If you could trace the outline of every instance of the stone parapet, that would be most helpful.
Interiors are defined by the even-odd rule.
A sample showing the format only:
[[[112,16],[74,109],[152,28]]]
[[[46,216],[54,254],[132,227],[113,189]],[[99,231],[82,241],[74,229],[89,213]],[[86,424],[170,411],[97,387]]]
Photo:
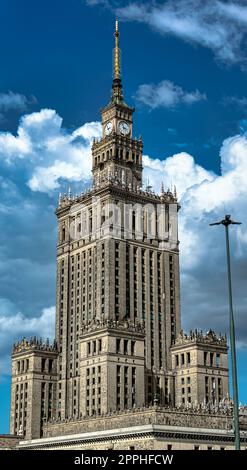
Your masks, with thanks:
[[[42,351],[53,352],[57,352],[57,346],[55,341],[54,340],[51,344],[48,338],[45,342],[42,338],[38,339],[35,337],[31,337],[30,339],[26,339],[25,337],[20,341],[18,342],[13,344],[12,355],[29,351]]]
[[[190,330],[189,334],[186,334],[182,329],[180,332],[173,347],[175,348],[177,346],[185,345],[189,343],[199,343],[208,344],[219,345],[225,347],[227,347],[227,340],[226,335],[222,336],[221,334],[217,335],[213,330],[209,330],[205,335],[202,330],[198,331],[197,329],[193,330]]]
[[[182,407],[174,409],[162,407],[154,406],[153,407],[128,410],[82,418],[74,419],[55,420],[44,423],[44,437],[49,437],[95,431],[124,428],[125,427],[152,424],[158,424],[174,426],[181,426],[191,428],[195,428],[232,429],[232,411],[231,407],[226,407],[221,409],[218,407],[214,409],[212,408],[207,410],[202,407],[191,407],[186,409]]]

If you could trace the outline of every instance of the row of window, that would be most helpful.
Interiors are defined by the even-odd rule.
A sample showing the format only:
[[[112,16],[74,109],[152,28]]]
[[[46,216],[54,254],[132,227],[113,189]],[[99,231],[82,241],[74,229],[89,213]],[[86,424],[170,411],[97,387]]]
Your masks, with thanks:
[[[127,161],[131,161],[137,164],[140,164],[141,160],[141,155],[138,154],[130,151],[123,148],[118,148],[117,146],[114,156],[112,148],[94,157],[94,165],[96,166],[99,164],[106,162],[110,157],[115,156],[117,160],[118,158],[122,159],[126,159]]]
[[[188,352],[186,353],[176,354],[175,357],[175,366],[178,367],[189,366],[191,363],[191,356],[190,352]]]

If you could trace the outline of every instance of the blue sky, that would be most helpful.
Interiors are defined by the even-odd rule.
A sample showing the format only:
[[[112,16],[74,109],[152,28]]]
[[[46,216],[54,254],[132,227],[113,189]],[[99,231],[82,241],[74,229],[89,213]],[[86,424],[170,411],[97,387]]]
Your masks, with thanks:
[[[125,100],[135,107],[135,135],[142,135],[144,143],[144,184],[148,179],[158,192],[162,180],[167,187],[176,183],[182,207],[180,215],[182,317],[185,328],[195,327],[226,332],[228,324],[223,230],[209,228],[207,224],[229,212],[244,224],[231,232],[238,353],[240,400],[247,402],[246,380],[247,338],[246,306],[247,250],[246,208],[247,143],[246,40],[247,8],[245,0],[202,2],[198,0],[139,2],[101,0],[22,0],[1,0],[0,36],[1,58],[0,91],[0,246],[0,317],[1,413],[0,432],[8,432],[9,360],[12,340],[23,335],[40,334],[52,337],[54,323],[56,222],[54,214],[59,193],[71,188],[75,193],[90,184],[90,147],[92,137],[100,135],[100,108],[109,101],[112,76],[112,56],[114,20],[117,13],[120,21],[123,83]]]

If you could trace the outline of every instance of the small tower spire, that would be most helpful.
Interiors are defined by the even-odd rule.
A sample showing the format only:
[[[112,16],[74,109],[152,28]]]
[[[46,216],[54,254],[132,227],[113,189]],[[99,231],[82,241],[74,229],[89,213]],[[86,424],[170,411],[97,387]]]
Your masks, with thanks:
[[[119,36],[118,23],[118,19],[116,19],[115,26],[115,34],[114,32],[115,39],[114,58],[114,79],[120,79],[120,75],[121,71],[120,70],[121,66],[120,61],[120,56],[121,54],[119,46]]]
[[[118,19],[116,19],[115,26],[115,30],[114,34],[115,38],[115,46],[113,52],[113,75],[112,96],[112,102],[117,103],[122,103],[123,101],[122,89],[121,76],[121,51],[119,45],[119,36]]]

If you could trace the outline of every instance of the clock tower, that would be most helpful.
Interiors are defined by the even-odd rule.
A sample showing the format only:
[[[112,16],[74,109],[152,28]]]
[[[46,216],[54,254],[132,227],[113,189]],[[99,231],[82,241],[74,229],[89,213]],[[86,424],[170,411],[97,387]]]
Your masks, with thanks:
[[[102,137],[99,141],[94,141],[92,149],[93,167],[93,183],[95,188],[99,187],[107,181],[115,180],[124,185],[128,188],[134,190],[140,189],[142,182],[142,140],[133,138],[133,116],[134,108],[129,107],[124,101],[122,90],[121,73],[119,39],[118,22],[116,19],[115,34],[115,47],[113,53],[113,65],[114,70],[113,74],[112,95],[109,104],[101,110],[102,122]]]

